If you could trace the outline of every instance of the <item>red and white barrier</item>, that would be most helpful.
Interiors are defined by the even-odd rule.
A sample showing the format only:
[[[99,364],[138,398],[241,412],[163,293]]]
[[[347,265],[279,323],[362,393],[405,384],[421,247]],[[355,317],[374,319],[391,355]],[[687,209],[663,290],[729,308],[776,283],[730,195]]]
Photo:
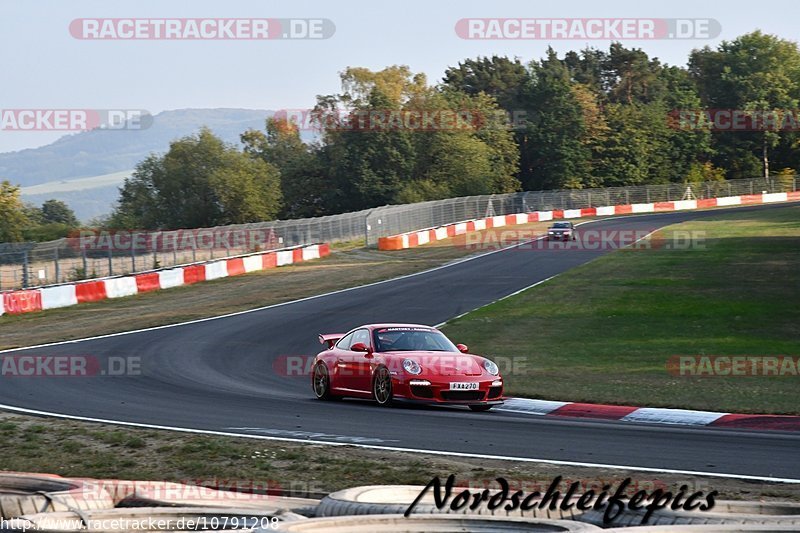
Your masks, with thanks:
[[[237,275],[321,258],[330,254],[329,244],[316,244],[292,249],[253,254],[247,256],[222,259],[208,262],[126,276],[84,281],[28,290],[7,291],[0,294],[0,316],[7,314],[19,314],[64,307],[111,298],[117,298]]]
[[[544,211],[495,216],[481,219],[460,222],[448,225],[380,238],[377,245],[380,250],[397,250],[409,248],[445,239],[468,232],[513,225],[547,221],[555,219],[572,219],[599,216],[609,216],[629,214],[639,214],[716,207],[794,201],[800,200],[800,191],[785,193],[770,193],[725,197],[696,200],[686,200],[606,206],[591,208]]]
[[[708,426],[770,430],[800,431],[800,416],[782,415],[734,414],[719,412],[691,410],[579,403],[519,398],[508,398],[498,410],[552,417],[563,417],[617,420],[632,422],[700,426]]]

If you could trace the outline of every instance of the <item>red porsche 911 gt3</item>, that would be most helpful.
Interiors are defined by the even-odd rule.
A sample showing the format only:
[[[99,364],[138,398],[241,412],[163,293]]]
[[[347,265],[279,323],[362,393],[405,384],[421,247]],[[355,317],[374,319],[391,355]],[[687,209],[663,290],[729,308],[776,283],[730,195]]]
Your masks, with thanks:
[[[467,346],[454,344],[436,328],[411,324],[374,324],[359,327],[345,334],[322,334],[319,341],[328,347],[316,356],[312,368],[312,388],[317,398],[327,400],[344,397],[371,398],[384,407],[395,401],[405,401],[435,404],[464,405],[475,411],[484,411],[502,403],[503,382],[496,364],[488,359],[467,353]]]

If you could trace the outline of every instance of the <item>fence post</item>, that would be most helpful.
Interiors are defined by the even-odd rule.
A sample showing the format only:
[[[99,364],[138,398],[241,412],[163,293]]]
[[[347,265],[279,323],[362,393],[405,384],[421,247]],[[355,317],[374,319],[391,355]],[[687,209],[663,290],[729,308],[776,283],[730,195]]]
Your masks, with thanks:
[[[650,203],[651,202],[650,197],[650,191],[649,186],[645,186],[646,196],[646,203]]]
[[[364,221],[364,227],[365,247],[369,248],[370,238],[370,230],[369,217],[373,210],[369,210],[365,216]]]
[[[57,245],[54,249],[54,262],[55,278],[55,282],[58,283],[60,282],[60,278],[59,255],[58,249]]]
[[[108,255],[108,262],[109,276],[113,276],[113,250],[112,246],[109,246]]]
[[[22,284],[23,288],[27,288],[29,285],[29,274],[28,270],[29,266],[29,261],[28,252],[27,250],[23,252],[23,265],[22,280]]]
[[[88,271],[88,267],[86,253],[86,249],[82,247],[82,259],[83,275],[83,279],[87,279],[89,278]]]

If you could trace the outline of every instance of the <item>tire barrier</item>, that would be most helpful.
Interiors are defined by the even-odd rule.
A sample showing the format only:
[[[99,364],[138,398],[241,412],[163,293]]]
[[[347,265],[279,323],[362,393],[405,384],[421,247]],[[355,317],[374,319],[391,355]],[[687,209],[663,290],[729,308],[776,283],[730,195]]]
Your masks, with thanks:
[[[103,510],[112,508],[114,504],[111,494],[101,488],[77,479],[69,479],[43,474],[18,474],[2,473],[0,477],[0,518],[9,519],[29,514],[65,511],[83,512],[89,510]]]
[[[685,526],[644,526],[632,528],[616,528],[603,530],[604,532],[615,533],[746,533],[750,532],[773,533],[779,533],[789,531],[798,531],[797,527],[793,526],[769,525],[689,525]]]
[[[403,514],[425,488],[421,486],[407,486],[378,485],[351,488],[332,493],[324,497],[317,508],[317,517],[393,514]],[[465,506],[458,510],[452,510],[449,506],[445,506],[440,510],[435,506],[432,491],[429,491],[413,510],[411,516],[436,514],[449,515],[473,515],[564,520],[576,520],[583,513],[575,508],[562,511],[559,507],[555,510],[534,508],[524,511],[519,508],[511,512],[505,511],[502,505],[492,510],[488,508],[487,502],[483,502],[475,509]],[[453,494],[458,494],[462,489],[453,487]]]
[[[708,511],[674,511],[666,509],[657,510],[649,518],[647,526],[708,525],[760,525],[787,526],[792,528],[796,531],[800,530],[800,504],[792,503],[774,503],[727,501],[717,501],[714,507]],[[636,526],[640,526],[646,510],[632,511],[626,508],[614,520],[612,524],[616,528]],[[595,525],[602,525],[603,517],[603,512],[589,510],[577,519]],[[639,527],[632,531],[640,531]]]
[[[464,515],[413,515],[407,518],[400,514],[380,515],[348,516],[310,519],[279,524],[274,531],[286,533],[389,533],[394,532],[411,533],[458,532],[493,533],[534,532],[574,532],[603,531],[599,528],[584,523],[561,520],[531,519],[522,518]],[[265,528],[258,533],[269,533]]]

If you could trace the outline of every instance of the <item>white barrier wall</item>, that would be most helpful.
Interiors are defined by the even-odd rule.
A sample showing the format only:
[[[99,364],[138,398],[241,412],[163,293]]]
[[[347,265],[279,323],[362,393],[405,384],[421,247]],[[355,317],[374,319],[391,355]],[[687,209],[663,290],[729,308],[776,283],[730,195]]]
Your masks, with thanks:
[[[228,276],[227,265],[227,261],[223,260],[205,264],[205,276],[206,280],[211,280],[223,278]]]
[[[697,200],[682,200],[673,202],[675,211],[676,210],[697,209]]]
[[[104,280],[106,292],[108,298],[115,298],[136,295],[138,291],[137,285],[134,277],[123,277],[119,278],[115,278]]]
[[[654,212],[654,203],[645,203],[643,204],[632,204],[631,209],[632,213],[639,213]]]
[[[762,195],[762,200],[764,203],[779,202],[783,202],[788,201],[788,194],[784,192],[780,193],[770,193]]]
[[[292,264],[293,260],[293,250],[288,250],[286,251],[280,251],[276,253],[276,262],[277,266],[282,266]]]
[[[40,290],[43,309],[50,309],[75,305],[78,303],[77,299],[76,290],[74,285],[67,285],[65,286],[58,286],[45,288]]]
[[[721,197],[716,199],[717,206],[726,206],[741,205],[741,196],[733,196],[731,197]]]
[[[263,269],[263,259],[262,255],[254,255],[252,256],[248,256],[243,258],[243,263],[245,272],[249,273]]]
[[[159,272],[159,284],[162,289],[172,288],[184,285],[184,272],[182,268],[177,269],[172,269]]]
[[[315,259],[319,259],[319,247],[315,245],[313,246],[309,246],[302,249],[302,259],[303,261]]]

